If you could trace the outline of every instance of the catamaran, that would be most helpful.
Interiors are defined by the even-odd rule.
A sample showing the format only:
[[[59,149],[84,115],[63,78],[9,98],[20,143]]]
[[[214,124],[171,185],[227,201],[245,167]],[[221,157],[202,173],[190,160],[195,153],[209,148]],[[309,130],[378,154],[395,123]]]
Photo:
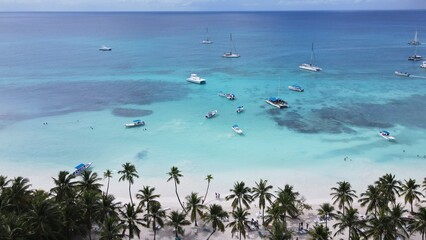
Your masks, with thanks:
[[[408,44],[413,45],[420,45],[421,43],[418,39],[418,33],[416,30],[414,38],[412,41],[408,42]]]
[[[300,69],[312,71],[317,72],[322,70],[323,69],[319,67],[314,64],[315,60],[315,56],[314,51],[313,44],[312,42],[311,52],[311,56],[310,63],[304,63],[299,66]]]
[[[211,44],[214,42],[210,39],[209,34],[208,28],[206,28],[207,35],[206,39],[201,42],[203,44]]]
[[[230,34],[231,50],[229,52],[225,52],[222,56],[225,58],[239,58],[240,56],[240,54],[236,53],[236,48],[232,38],[232,33]]]

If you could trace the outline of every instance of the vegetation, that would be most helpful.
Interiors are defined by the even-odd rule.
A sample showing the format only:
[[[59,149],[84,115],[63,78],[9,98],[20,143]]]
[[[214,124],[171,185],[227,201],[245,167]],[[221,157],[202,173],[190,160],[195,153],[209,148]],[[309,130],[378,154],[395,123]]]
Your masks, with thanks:
[[[385,174],[359,195],[358,203],[363,208],[361,213],[353,204],[358,197],[348,181],[339,181],[336,186],[331,188],[330,199],[334,204],[327,203],[321,204],[317,210],[319,223],[311,225],[309,229],[302,228],[296,229],[291,228],[288,221],[299,222],[304,210],[309,208],[301,194],[294,190],[293,186],[287,184],[275,191],[268,181],[261,179],[250,187],[241,181],[236,182],[229,195],[225,198],[232,207],[232,212],[226,212],[222,206],[216,203],[204,205],[212,176],[207,174],[207,189],[203,197],[194,192],[185,197],[185,205],[180,200],[177,188],[183,175],[177,167],[172,167],[167,181],[173,180],[178,203],[182,206],[182,211],[163,209],[160,203],[160,195],[155,193],[155,188],[150,186],[140,186],[136,196],[137,202],[133,203],[131,188],[134,183],[134,179],[139,177],[133,164],[125,163],[122,170],[117,172],[120,176],[119,181],[128,181],[130,203],[117,202],[113,195],[109,195],[109,186],[113,171],[107,170],[102,174],[106,182],[106,192],[102,192],[102,180],[96,172],[87,171],[75,176],[66,171],[60,171],[57,176],[52,178],[54,185],[48,192],[41,190],[33,189],[28,178],[18,176],[13,179],[0,175],[0,239],[92,239],[96,234],[96,239],[107,240],[150,238],[156,239],[158,230],[166,227],[169,234],[177,239],[185,235],[184,227],[192,223],[196,226],[201,225],[210,232],[205,236],[208,240],[214,235],[221,234],[227,229],[239,239],[248,237],[249,231],[256,227],[262,232],[267,233],[267,239],[295,239],[301,230],[312,240],[329,239],[344,234],[348,240],[363,239],[411,239],[414,234],[426,240],[426,209],[425,205],[426,177],[419,185],[415,179],[397,180],[393,174]],[[262,220],[261,225],[250,220],[251,216],[248,211],[253,204],[260,209]],[[143,236],[149,231],[151,235]]]

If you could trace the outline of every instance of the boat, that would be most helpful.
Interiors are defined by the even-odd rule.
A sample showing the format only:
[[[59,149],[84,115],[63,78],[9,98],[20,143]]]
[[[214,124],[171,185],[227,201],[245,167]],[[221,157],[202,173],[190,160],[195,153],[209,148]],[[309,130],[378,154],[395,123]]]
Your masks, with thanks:
[[[418,41],[418,33],[416,30],[414,37],[414,39],[412,41],[408,42],[408,44],[413,45],[420,45],[421,43],[422,42]]]
[[[214,41],[210,40],[209,35],[208,28],[206,28],[207,36],[207,38],[200,43],[205,44],[212,44],[213,42]]]
[[[315,57],[313,44],[312,42],[311,52],[311,56],[310,63],[304,63],[299,66],[300,69],[311,71],[317,72],[322,70],[323,69],[319,67],[314,64],[315,60]]]
[[[426,61],[422,61],[424,62],[419,66],[422,68],[426,68]]]
[[[391,136],[389,132],[385,130],[381,130],[383,131],[380,131],[379,135],[383,137],[385,139],[390,141],[394,141],[396,140],[395,137]]]
[[[241,113],[243,110],[244,112],[244,110],[243,106],[238,106],[236,110],[237,113]]]
[[[404,77],[408,77],[411,75],[409,73],[405,72],[403,72],[395,71],[395,75]]]
[[[288,88],[289,90],[299,92],[303,92],[304,90],[303,88],[297,85],[289,85]]]
[[[209,119],[210,118],[214,117],[217,113],[219,111],[215,110],[209,112],[204,116]]]
[[[192,83],[201,84],[205,84],[206,82],[206,80],[198,76],[196,75],[198,74],[193,73],[193,75],[192,73],[188,79],[187,77],[187,81]]]
[[[75,166],[75,170],[76,169],[72,174],[75,176],[78,175],[82,173],[86,170],[91,167],[92,163],[93,162],[90,162],[86,164],[80,163],[79,165]]]
[[[267,103],[278,108],[287,108],[289,106],[287,102],[279,98],[271,97],[269,99],[265,100]]]
[[[134,127],[141,126],[145,125],[145,122],[140,120],[133,120],[133,122],[131,123],[125,124],[125,127],[129,128]]]
[[[218,93],[219,96],[224,97],[225,97],[229,100],[235,100],[235,94],[229,93],[225,93],[221,91],[221,92]]]
[[[414,55],[409,56],[408,59],[408,60],[413,61],[419,61],[423,59],[422,56],[418,55],[417,54],[417,45],[415,45],[415,48]]]
[[[234,131],[235,132],[238,134],[243,134],[243,130],[236,124],[235,123],[232,127],[232,128]]]
[[[229,52],[225,52],[222,56],[225,58],[239,58],[240,56],[240,54],[236,53],[236,48],[232,38],[232,34],[230,34],[231,50]],[[233,49],[234,51],[234,52],[232,51]]]
[[[99,50],[102,51],[110,51],[113,49],[109,47],[108,47],[104,45],[100,47]]]

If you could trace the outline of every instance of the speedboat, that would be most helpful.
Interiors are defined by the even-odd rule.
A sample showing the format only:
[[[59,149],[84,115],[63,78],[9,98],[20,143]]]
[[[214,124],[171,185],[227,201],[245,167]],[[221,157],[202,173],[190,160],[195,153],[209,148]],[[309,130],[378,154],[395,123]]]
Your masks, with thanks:
[[[187,77],[187,81],[190,82],[198,84],[205,84],[206,82],[206,80],[198,76],[196,75],[198,74],[193,73],[193,75],[192,73],[188,79]]]
[[[408,60],[413,61],[419,61],[423,59],[422,56],[415,54],[410,56],[409,55]]]
[[[317,72],[322,70],[323,69],[319,67],[312,64],[303,63],[305,64],[301,64],[299,67],[300,69],[312,71]]]
[[[110,51],[113,49],[109,47],[108,47],[104,45],[100,47],[99,50],[102,51]]]
[[[235,100],[235,95],[231,93],[225,93],[221,91],[221,92],[218,93],[219,96],[224,97],[225,97],[229,100]]]
[[[290,90],[298,92],[303,92],[304,90],[303,88],[297,85],[289,85],[288,88]]]
[[[236,110],[237,113],[241,113],[244,109],[243,106],[238,106]]]
[[[209,119],[210,118],[214,117],[217,113],[219,111],[215,110],[209,112],[204,116]]]
[[[232,127],[233,130],[238,134],[242,134],[243,132],[243,130],[236,124],[235,123]]]
[[[75,166],[75,168],[76,170],[72,173],[74,176],[78,175],[82,173],[89,168],[90,168],[90,167],[92,164],[92,162],[90,162],[86,164],[80,163],[79,165]]]
[[[125,127],[129,128],[134,127],[141,126],[145,125],[145,122],[140,120],[133,120],[133,122],[131,123],[125,124]]]
[[[271,97],[269,99],[265,100],[267,103],[278,108],[286,108],[288,107],[288,103],[285,101],[279,98]]]
[[[422,68],[426,68],[426,61],[422,61],[424,62],[419,66]]]
[[[239,58],[240,56],[240,54],[231,52],[227,52],[222,55],[224,58]]]
[[[395,75],[404,77],[408,77],[411,75],[409,73],[405,72],[403,72],[395,71]]]
[[[390,141],[394,141],[396,140],[395,137],[391,136],[389,132],[385,130],[381,130],[383,131],[380,131],[379,135],[383,137],[385,139]]]
[[[213,42],[213,41],[209,39],[206,39],[202,41],[202,44],[212,44]]]

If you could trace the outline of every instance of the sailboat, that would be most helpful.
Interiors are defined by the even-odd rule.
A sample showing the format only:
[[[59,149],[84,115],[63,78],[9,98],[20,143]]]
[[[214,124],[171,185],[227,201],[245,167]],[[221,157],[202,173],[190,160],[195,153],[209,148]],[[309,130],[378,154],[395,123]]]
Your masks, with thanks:
[[[312,44],[311,51],[311,59],[309,65],[308,63],[304,63],[299,66],[299,68],[304,70],[315,71],[315,72],[323,70],[319,67],[314,65],[315,57],[313,46],[313,42]]]
[[[417,54],[417,45],[413,46],[415,47],[414,55],[409,56],[408,59],[408,60],[413,61],[418,61],[422,60],[422,56],[418,55]]]
[[[205,44],[212,44],[213,42],[214,41],[210,40],[208,28],[206,28],[207,38],[200,43]]]
[[[240,54],[236,53],[236,50],[235,45],[232,38],[232,34],[230,34],[231,50],[231,51],[227,52],[225,52],[222,56],[226,58],[239,58],[240,56]],[[233,49],[234,51],[233,53],[232,51]]]
[[[419,45],[422,43],[418,41],[418,33],[416,30],[414,38],[412,41],[408,42],[408,44],[413,45]]]

